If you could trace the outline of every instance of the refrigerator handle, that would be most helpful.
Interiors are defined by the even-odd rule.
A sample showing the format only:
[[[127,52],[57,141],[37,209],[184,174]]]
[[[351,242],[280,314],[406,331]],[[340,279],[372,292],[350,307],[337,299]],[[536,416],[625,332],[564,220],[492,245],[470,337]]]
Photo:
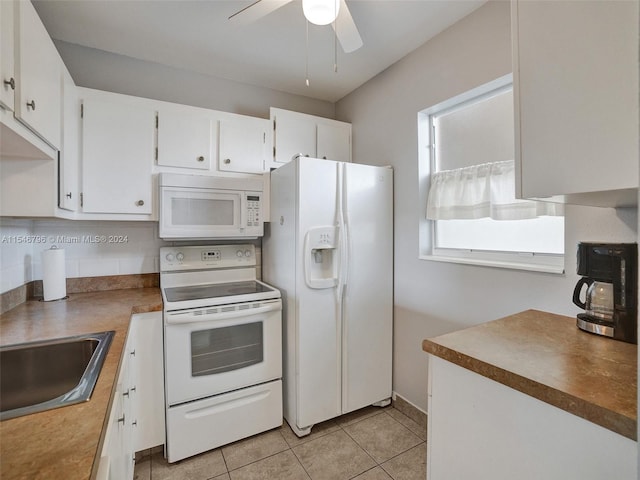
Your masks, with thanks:
[[[344,281],[345,271],[345,234],[344,205],[343,170],[342,165],[339,161],[336,165],[337,172],[336,173],[337,182],[336,189],[336,195],[337,197],[336,206],[337,226],[339,238],[339,262],[336,295],[339,308],[341,309],[343,292],[345,283]]]

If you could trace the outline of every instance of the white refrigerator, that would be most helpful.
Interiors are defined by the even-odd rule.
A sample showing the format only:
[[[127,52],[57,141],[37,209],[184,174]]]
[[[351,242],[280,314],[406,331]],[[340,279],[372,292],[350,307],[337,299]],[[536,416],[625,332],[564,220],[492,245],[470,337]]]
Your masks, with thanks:
[[[300,157],[271,173],[270,223],[266,227],[263,242],[263,281],[280,288],[283,296],[283,401],[284,417],[298,436],[309,434],[313,425],[369,405],[389,405],[392,385],[393,231],[393,170],[389,167],[379,167]]]

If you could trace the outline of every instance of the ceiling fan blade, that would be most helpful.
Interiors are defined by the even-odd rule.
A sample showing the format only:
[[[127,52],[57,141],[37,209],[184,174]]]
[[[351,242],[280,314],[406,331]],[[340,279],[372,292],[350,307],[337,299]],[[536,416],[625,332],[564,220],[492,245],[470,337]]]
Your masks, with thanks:
[[[338,16],[332,25],[340,43],[345,53],[350,53],[358,49],[363,46],[363,42],[358,30],[345,1],[346,0],[341,0],[341,2]]]
[[[293,0],[256,0],[255,2],[240,10],[229,17],[228,20],[239,25],[247,25],[267,15],[288,3],[289,3]]]

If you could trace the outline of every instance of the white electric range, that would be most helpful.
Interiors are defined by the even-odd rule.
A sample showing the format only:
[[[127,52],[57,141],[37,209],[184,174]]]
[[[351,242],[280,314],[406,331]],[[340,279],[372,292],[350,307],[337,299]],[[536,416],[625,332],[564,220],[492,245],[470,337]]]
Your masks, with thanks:
[[[282,305],[279,291],[256,279],[256,247],[249,245],[166,247],[160,249],[160,280],[164,306],[165,385],[167,434],[166,445],[167,461],[173,462],[282,425]]]

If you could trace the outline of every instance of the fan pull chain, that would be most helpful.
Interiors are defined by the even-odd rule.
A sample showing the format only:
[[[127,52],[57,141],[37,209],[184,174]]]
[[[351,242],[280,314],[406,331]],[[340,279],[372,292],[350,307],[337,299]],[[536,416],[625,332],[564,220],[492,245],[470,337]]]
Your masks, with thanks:
[[[338,3],[334,2],[334,13],[335,18],[333,23],[334,35],[334,73],[337,73],[338,69],[337,58],[337,4]]]
[[[305,69],[305,82],[307,87],[311,86],[310,85],[309,78],[309,23],[310,22],[306,21],[306,41],[305,54],[306,58],[305,61],[306,62]]]

